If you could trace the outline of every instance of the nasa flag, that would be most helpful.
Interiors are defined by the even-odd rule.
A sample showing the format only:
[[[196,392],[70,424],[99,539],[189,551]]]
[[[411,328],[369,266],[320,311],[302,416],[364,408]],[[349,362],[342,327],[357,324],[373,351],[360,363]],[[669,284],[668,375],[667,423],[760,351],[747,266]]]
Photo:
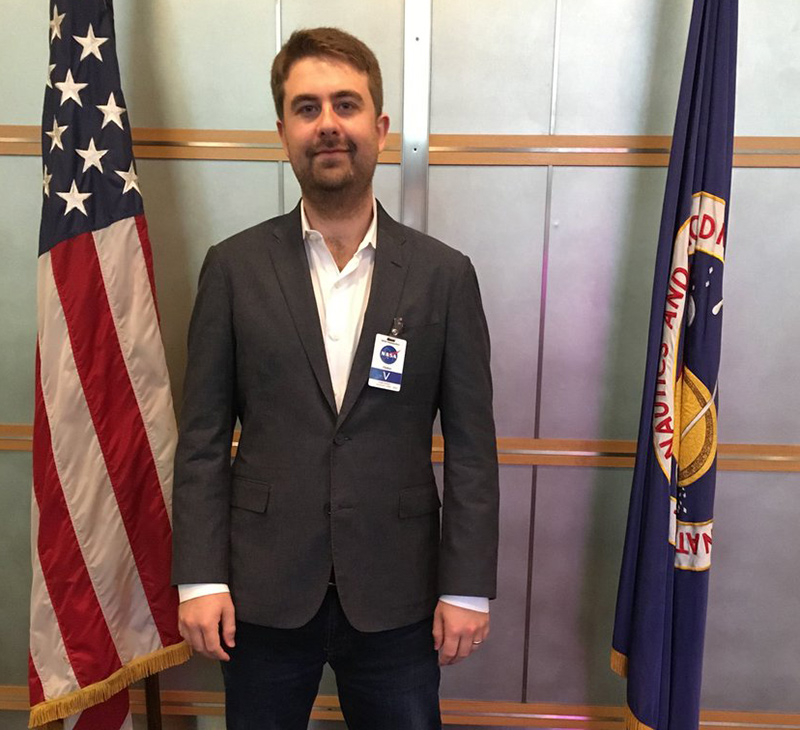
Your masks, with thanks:
[[[656,260],[643,400],[612,644],[611,668],[628,679],[626,725],[632,730],[690,730],[699,726],[700,685],[712,539],[717,440],[718,373],[723,309],[722,289],[733,150],[737,22],[737,0],[695,0],[692,15],[671,151]]]

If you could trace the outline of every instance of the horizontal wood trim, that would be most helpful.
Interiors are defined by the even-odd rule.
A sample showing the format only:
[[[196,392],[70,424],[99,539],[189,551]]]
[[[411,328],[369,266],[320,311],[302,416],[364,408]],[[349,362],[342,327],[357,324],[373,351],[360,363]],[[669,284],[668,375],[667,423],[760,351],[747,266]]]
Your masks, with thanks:
[[[28,424],[0,424],[0,438],[19,439],[26,439],[28,440],[32,438],[32,426]]]
[[[622,707],[590,705],[572,705],[552,703],[526,703],[443,699],[440,704],[444,724],[477,727],[502,726],[506,727],[581,728],[588,730],[621,730],[624,726],[624,711]],[[716,728],[723,730],[800,730],[800,714],[703,710],[701,714],[701,727]],[[219,716],[224,714],[224,696],[222,692],[171,690],[161,690],[161,706],[163,715],[202,716]],[[0,710],[25,711],[29,709],[27,688],[22,686],[0,686]],[[318,720],[342,720],[338,697],[330,695],[318,695],[311,717]],[[131,710],[137,714],[145,714],[144,690],[134,688],[131,692]]]
[[[671,140],[670,136],[560,135],[433,134],[429,139],[429,162],[434,165],[543,166],[586,166],[661,167],[667,165]],[[134,128],[132,132],[135,155],[141,159],[183,159],[277,161],[286,160],[276,131]],[[800,167],[800,137],[736,137],[734,167],[790,168]],[[40,127],[33,125],[0,125],[0,155],[38,156],[41,152]],[[399,164],[401,159],[402,134],[392,132],[378,161],[389,164]]]
[[[0,451],[26,451],[28,452],[32,450],[32,435],[33,429],[32,425],[24,424],[0,424]]]
[[[668,154],[650,155],[637,153],[621,154],[598,152],[587,153],[570,151],[558,152],[498,152],[488,151],[484,152],[462,151],[438,151],[430,151],[429,159],[430,165],[460,166],[520,166],[615,167],[666,167],[668,163]]]
[[[606,440],[527,438],[501,438],[497,440],[499,463],[508,465],[633,468],[636,443],[631,440]],[[718,470],[725,471],[800,472],[800,444],[718,444]],[[0,450],[21,451],[31,451],[32,426],[25,424],[0,424]],[[434,436],[432,444],[432,460],[437,463],[443,462],[444,444],[442,436]],[[238,438],[236,433],[231,455],[235,455]]]
[[[668,165],[671,136],[568,135],[430,135],[430,164],[451,165],[545,165],[568,166],[634,166],[659,167]],[[734,167],[800,167],[800,138],[788,137],[737,137],[735,141]]]
[[[142,159],[187,159],[265,161],[287,161],[277,132],[252,130],[217,130],[134,128],[132,132],[135,157]],[[41,155],[40,127],[29,125],[0,125],[0,155],[17,155],[36,156]],[[386,148],[379,158],[382,163],[399,164],[401,157],[401,135],[393,132],[387,139]]]
[[[32,452],[32,441],[22,441],[10,439],[0,439],[0,451],[28,452]]]
[[[556,151],[578,149],[588,152],[640,153],[669,153],[672,137],[664,135],[531,135],[487,134],[432,134],[429,139],[431,148],[453,149],[464,148],[479,150],[518,150],[551,148]],[[736,136],[735,141],[735,151],[745,154],[757,153],[762,154],[784,153],[789,154],[800,154],[800,137],[780,137]]]
[[[534,466],[577,466],[582,467],[633,468],[637,442],[630,440],[598,440],[501,438],[497,440],[498,458],[501,464]],[[719,444],[717,466],[720,471],[800,472],[800,444]],[[432,457],[434,462],[443,462],[444,448],[442,437],[438,436],[433,438]]]

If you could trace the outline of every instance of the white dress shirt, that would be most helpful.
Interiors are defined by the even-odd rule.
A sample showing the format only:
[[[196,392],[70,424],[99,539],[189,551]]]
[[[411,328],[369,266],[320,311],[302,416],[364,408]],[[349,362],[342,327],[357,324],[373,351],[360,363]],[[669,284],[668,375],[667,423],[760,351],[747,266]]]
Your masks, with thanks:
[[[373,201],[373,215],[369,228],[353,256],[340,271],[320,232],[310,228],[304,208],[301,202],[301,215],[305,247],[324,343],[337,410],[341,408],[362,326],[370,292],[377,238],[377,217]]]
[[[370,226],[352,257],[340,271],[321,233],[311,228],[301,201],[302,230],[305,248],[337,409],[341,408],[362,326],[370,292],[377,239],[377,205],[373,198],[373,212]],[[181,602],[205,595],[230,591],[226,584],[200,584],[179,584],[179,596]],[[442,595],[440,600],[460,607],[483,612],[489,612],[489,600],[485,597]]]

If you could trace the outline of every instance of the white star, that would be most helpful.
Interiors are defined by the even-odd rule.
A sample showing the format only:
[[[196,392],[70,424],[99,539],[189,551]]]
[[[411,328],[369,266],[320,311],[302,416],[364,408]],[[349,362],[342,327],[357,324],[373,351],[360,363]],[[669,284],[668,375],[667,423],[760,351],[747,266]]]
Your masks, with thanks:
[[[49,23],[51,32],[51,37],[50,42],[52,43],[56,37],[61,38],[61,24],[66,14],[58,14],[57,6],[54,5],[52,18]]]
[[[125,171],[115,170],[116,174],[120,176],[125,182],[123,191],[123,195],[133,189],[135,189],[141,196],[141,192],[138,185],[138,177],[135,171],[133,162],[131,162],[129,170]]]
[[[102,130],[109,122],[113,122],[118,125],[120,129],[123,129],[121,114],[125,112],[126,109],[117,105],[115,99],[113,92],[111,92],[107,105],[97,105],[97,108],[103,113],[104,117],[101,127]]]
[[[93,194],[91,193],[81,193],[78,189],[74,180],[73,181],[70,190],[67,192],[57,192],[57,195],[66,201],[66,209],[64,213],[65,217],[71,210],[75,209],[79,210],[82,214],[87,215],[83,200],[84,201]]]
[[[43,190],[45,196],[49,197],[50,193],[50,182],[53,176],[50,173],[49,175],[47,167],[45,164],[43,174]]]
[[[62,150],[64,150],[63,144],[61,138],[65,130],[68,129],[68,125],[60,126],[57,124],[57,120],[54,118],[52,131],[44,132],[48,136],[52,138],[52,142],[50,150],[51,152],[57,147]]]
[[[71,70],[68,70],[64,82],[55,82],[55,87],[61,91],[62,95],[60,105],[71,99],[75,101],[80,106],[82,106],[82,102],[79,96],[79,92],[89,85],[86,83],[79,83],[74,81]]]
[[[77,154],[81,156],[84,160],[84,163],[82,172],[84,173],[91,167],[96,167],[102,174],[103,170],[100,160],[109,150],[96,150],[94,139],[92,137],[86,150],[76,149]]]
[[[46,84],[48,88],[53,88],[52,75],[53,70],[56,68],[56,64],[50,64],[48,67],[48,71]]]
[[[93,27],[90,23],[86,37],[73,36],[74,40],[78,42],[82,47],[82,52],[80,58],[82,62],[88,55],[93,55],[102,62],[103,59],[99,49],[101,45],[110,39],[107,37],[95,37]]]

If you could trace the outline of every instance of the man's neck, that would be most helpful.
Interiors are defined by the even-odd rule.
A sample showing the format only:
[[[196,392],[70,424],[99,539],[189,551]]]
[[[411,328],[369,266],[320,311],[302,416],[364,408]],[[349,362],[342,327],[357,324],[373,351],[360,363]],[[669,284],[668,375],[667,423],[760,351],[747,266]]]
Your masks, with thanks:
[[[345,203],[328,196],[322,201],[312,199],[304,194],[303,205],[309,225],[321,234],[340,271],[354,255],[371,224],[373,212],[373,194],[371,186],[367,192],[356,201],[350,200]]]

